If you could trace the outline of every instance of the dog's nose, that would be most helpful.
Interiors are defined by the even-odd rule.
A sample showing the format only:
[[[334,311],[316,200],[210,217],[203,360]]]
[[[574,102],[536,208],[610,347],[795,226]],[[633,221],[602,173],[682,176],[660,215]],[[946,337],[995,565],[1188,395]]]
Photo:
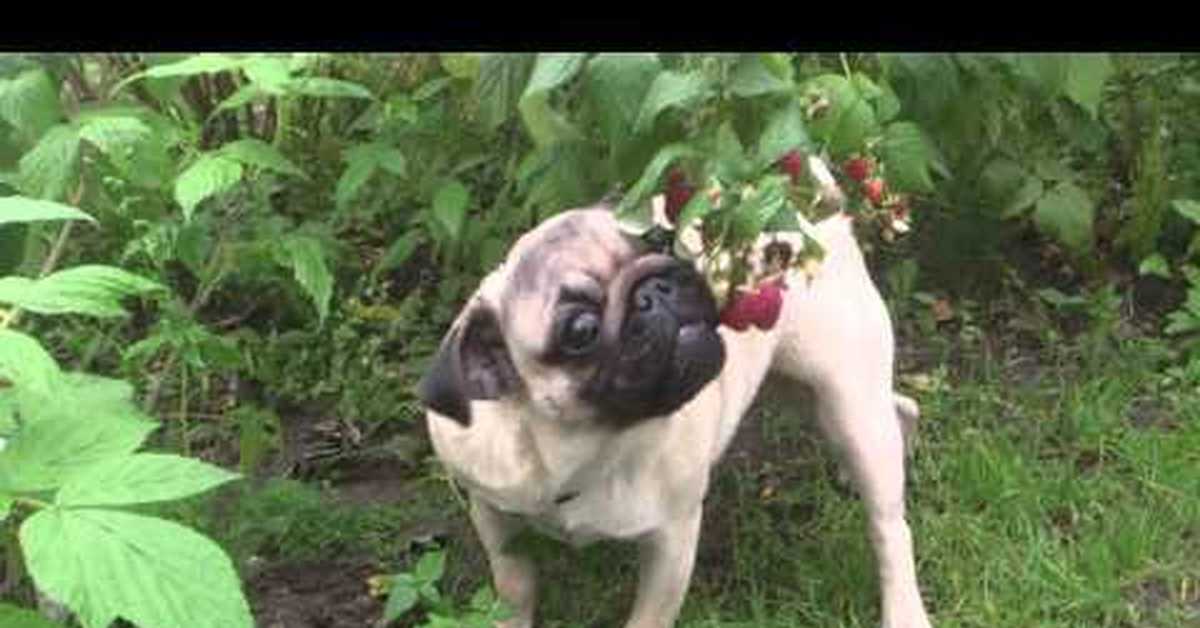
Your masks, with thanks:
[[[674,284],[664,277],[656,276],[643,281],[635,291],[634,300],[638,312],[647,312],[651,310],[657,300],[662,299],[670,300],[674,296],[676,289]]]

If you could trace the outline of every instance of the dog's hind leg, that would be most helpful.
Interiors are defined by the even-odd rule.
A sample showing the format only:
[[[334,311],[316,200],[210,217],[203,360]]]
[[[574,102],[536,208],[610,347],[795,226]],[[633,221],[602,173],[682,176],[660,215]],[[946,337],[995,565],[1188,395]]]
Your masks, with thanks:
[[[514,613],[510,619],[497,623],[497,628],[533,628],[537,596],[536,567],[530,558],[510,552],[505,547],[521,529],[520,524],[478,499],[472,498],[470,502],[470,517],[475,526],[489,561],[497,594]]]

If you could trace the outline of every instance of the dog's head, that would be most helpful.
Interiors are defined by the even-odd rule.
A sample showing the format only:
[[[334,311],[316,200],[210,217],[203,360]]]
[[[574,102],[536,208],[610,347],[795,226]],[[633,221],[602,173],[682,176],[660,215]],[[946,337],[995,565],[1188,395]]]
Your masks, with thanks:
[[[434,412],[469,426],[473,400],[513,400],[541,417],[564,422],[595,421],[621,426],[648,418],[669,415],[692,398],[721,371],[726,354],[717,330],[718,312],[707,283],[690,265],[648,250],[641,241],[622,232],[611,209],[603,207],[568,211],[551,218],[518,240],[501,268],[488,277],[451,327],[418,390],[422,402]]]

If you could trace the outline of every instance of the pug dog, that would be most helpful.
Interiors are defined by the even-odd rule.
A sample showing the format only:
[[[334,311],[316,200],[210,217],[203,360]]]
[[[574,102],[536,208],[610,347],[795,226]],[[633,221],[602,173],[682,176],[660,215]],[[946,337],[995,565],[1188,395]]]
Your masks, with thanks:
[[[528,524],[579,546],[601,538],[635,541],[639,546],[639,582],[626,628],[673,627],[691,580],[710,475],[768,373],[812,388],[821,429],[838,447],[866,507],[881,589],[882,627],[929,628],[915,573],[912,535],[905,514],[905,443],[917,420],[917,403],[893,391],[893,332],[889,314],[870,276],[847,215],[838,212],[815,226],[826,255],[816,272],[791,274],[778,321],[773,328],[737,331],[721,325],[714,295],[694,264],[658,253],[622,230],[611,208],[599,206],[561,212],[518,239],[500,266],[487,276],[451,326],[418,389],[436,455],[469,495],[469,514],[488,557],[496,591],[514,612],[503,628],[533,627],[538,592],[533,560],[510,549],[509,541]],[[762,237],[761,247],[782,236]]]

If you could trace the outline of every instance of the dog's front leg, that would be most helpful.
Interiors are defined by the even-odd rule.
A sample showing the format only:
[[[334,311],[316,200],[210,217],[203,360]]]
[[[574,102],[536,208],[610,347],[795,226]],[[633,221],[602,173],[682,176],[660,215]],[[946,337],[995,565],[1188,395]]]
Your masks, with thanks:
[[[641,539],[639,550],[640,568],[638,588],[632,613],[625,628],[669,628],[673,625],[681,607],[688,588],[694,564],[702,516],[702,506],[698,504],[692,514],[672,521]]]
[[[470,502],[470,515],[489,560],[495,587],[499,597],[513,612],[512,617],[497,624],[497,628],[532,628],[537,598],[536,567],[530,558],[510,552],[506,546],[521,529],[521,525],[511,517],[497,510],[473,495]]]

